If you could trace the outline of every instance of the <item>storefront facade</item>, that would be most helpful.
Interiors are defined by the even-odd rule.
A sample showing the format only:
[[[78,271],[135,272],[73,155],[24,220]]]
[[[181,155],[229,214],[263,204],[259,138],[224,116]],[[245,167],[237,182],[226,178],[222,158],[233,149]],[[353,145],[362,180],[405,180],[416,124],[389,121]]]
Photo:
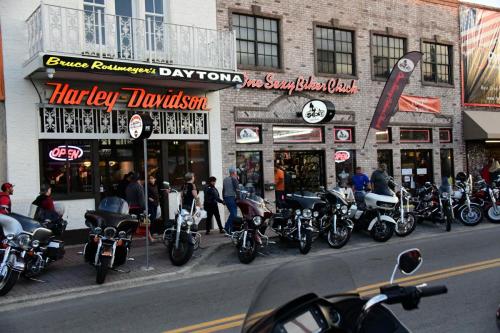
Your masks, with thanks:
[[[241,83],[243,77],[235,71],[233,32],[215,30],[215,2],[195,1],[187,5],[177,1],[136,1],[87,0],[67,2],[63,8],[59,3],[41,5],[33,1],[19,6],[11,2],[2,4],[2,20],[4,36],[6,82],[7,143],[7,180],[17,185],[13,198],[14,211],[26,214],[42,183],[51,184],[55,201],[64,201],[68,223],[67,239],[85,232],[84,217],[85,210],[94,209],[104,195],[117,195],[119,181],[130,171],[142,172],[144,166],[144,154],[142,142],[131,141],[127,122],[134,113],[148,113],[153,120],[153,134],[148,140],[148,174],[155,174],[159,182],[168,181],[178,188],[183,184],[186,171],[195,172],[198,187],[210,176],[222,178],[219,90]],[[28,29],[28,41],[15,32]],[[167,209],[168,197],[161,207]]]
[[[218,28],[229,28],[236,32],[238,70],[245,72],[246,80],[239,90],[232,89],[221,92],[221,103],[224,169],[236,164],[243,184],[255,187],[269,199],[275,199],[275,189],[291,192],[300,190],[315,191],[321,186],[347,185],[356,167],[360,165],[369,176],[376,167],[378,161],[387,163],[397,182],[415,188],[427,181],[441,183],[442,177],[449,177],[465,167],[460,110],[460,68],[458,58],[458,3],[454,1],[403,1],[396,5],[390,1],[369,5],[358,0],[342,4],[341,10],[328,0],[307,4],[295,1],[255,4],[251,1],[218,0]],[[425,53],[422,62],[417,66],[386,132],[368,131],[371,119],[388,75],[396,60],[406,52],[415,50]],[[329,121],[316,123],[302,116],[314,109],[307,105],[316,100],[331,102],[335,108],[335,116]]]

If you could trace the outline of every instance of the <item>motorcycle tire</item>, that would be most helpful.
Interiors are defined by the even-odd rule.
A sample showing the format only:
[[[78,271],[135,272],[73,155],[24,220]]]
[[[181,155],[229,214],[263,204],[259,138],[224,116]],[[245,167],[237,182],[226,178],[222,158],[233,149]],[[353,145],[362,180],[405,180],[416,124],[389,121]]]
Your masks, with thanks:
[[[301,241],[300,239],[299,242],[299,247],[300,253],[305,254],[307,254],[310,250],[312,246],[312,234],[311,230],[308,230],[308,229],[303,232]]]
[[[245,264],[249,264],[250,263],[255,259],[257,252],[256,248],[256,244],[253,238],[251,237],[247,237],[246,242],[246,248],[243,248],[240,244],[237,248],[238,252],[238,257],[241,263]]]
[[[9,268],[7,268],[7,272],[5,276],[0,280],[0,296],[3,296],[7,294],[13,287],[17,281],[19,277],[20,273],[12,270]]]
[[[446,230],[447,232],[451,231],[451,224],[453,220],[452,214],[450,209],[447,209],[445,215],[445,223]]]
[[[481,221],[483,217],[483,213],[482,210],[479,206],[471,204],[470,209],[471,209],[471,213],[475,213],[475,218],[473,219],[469,219],[469,211],[467,206],[462,207],[458,212],[458,214],[459,218],[462,223],[463,224],[467,226],[473,226],[478,225]]]
[[[370,233],[373,239],[378,242],[385,242],[391,238],[394,232],[395,226],[394,224],[389,222],[383,221],[377,221],[371,230]]]
[[[327,235],[327,239],[328,245],[332,248],[339,249],[346,245],[349,240],[351,236],[352,230],[344,224],[341,224],[337,225],[337,233],[338,234],[334,233],[333,227],[331,228],[330,229]]]
[[[500,212],[499,214],[495,214],[495,211],[493,206],[489,208],[487,212],[487,216],[490,221],[490,222],[495,223],[500,223]]]
[[[96,267],[96,283],[99,284],[103,284],[105,280],[109,267],[109,265],[111,261],[111,257],[107,257],[101,256],[100,260],[100,264]]]
[[[405,212],[404,215],[404,220],[408,221],[405,223],[400,223],[404,226],[400,228],[400,224],[399,222],[401,218],[399,216],[396,220],[396,226],[395,230],[394,230],[397,236],[401,237],[405,237],[409,235],[415,230],[417,223],[417,219],[414,214]]]
[[[175,241],[169,242],[168,246],[168,250],[169,256],[171,261],[174,266],[181,266],[188,262],[192,256],[194,249],[194,245],[187,239],[180,239],[179,242],[179,246],[176,250],[175,245]]]

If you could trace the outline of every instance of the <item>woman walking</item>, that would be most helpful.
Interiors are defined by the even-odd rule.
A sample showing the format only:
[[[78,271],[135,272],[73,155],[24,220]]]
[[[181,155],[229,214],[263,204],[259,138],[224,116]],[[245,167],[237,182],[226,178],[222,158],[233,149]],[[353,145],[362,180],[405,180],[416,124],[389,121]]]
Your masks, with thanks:
[[[198,194],[196,187],[194,183],[195,179],[195,177],[194,173],[190,172],[189,172],[185,174],[185,183],[182,190],[182,202],[183,208],[191,212],[192,205],[194,200],[196,205],[199,205],[199,201]]]
[[[224,233],[222,225],[218,207],[218,203],[224,204],[224,200],[220,199],[219,193],[215,186],[216,181],[215,177],[211,176],[208,180],[208,184],[204,191],[204,208],[207,212],[206,227],[206,235],[210,234],[212,223],[213,216],[216,219],[220,233]]]

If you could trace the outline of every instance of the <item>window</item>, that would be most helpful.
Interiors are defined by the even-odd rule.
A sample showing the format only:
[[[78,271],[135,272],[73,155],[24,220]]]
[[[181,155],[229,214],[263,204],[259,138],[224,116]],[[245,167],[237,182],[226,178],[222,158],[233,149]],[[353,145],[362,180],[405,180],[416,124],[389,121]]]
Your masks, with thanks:
[[[320,27],[316,27],[315,34],[317,58],[317,69],[319,73],[341,74],[354,75],[354,66],[355,62],[354,55],[353,39],[354,33],[351,31]]]
[[[164,30],[163,26],[164,22],[164,17],[163,0],[145,0],[145,7],[146,29],[146,42],[147,50],[156,51],[162,51],[164,48],[163,42],[164,34],[163,35]]]
[[[448,128],[441,128],[440,130],[439,128],[439,133],[440,143],[451,143],[452,141],[452,130]]]
[[[263,188],[262,181],[263,177],[262,158],[262,152],[257,151],[245,152],[240,151],[236,153],[236,162],[237,170],[240,182],[244,186],[250,189],[254,189],[254,193],[260,196],[263,196]]]
[[[273,129],[273,135],[274,143],[324,143],[324,134],[323,136],[324,128],[322,127],[296,127],[274,126]]]
[[[377,150],[377,161],[380,165],[380,163],[385,163],[387,166],[387,173],[392,177],[394,176],[393,171],[393,151],[389,149],[383,149],[381,150]]]
[[[401,128],[400,131],[400,142],[403,143],[432,143],[431,129],[419,129],[405,128]]]
[[[388,36],[373,34],[372,37],[373,72],[373,76],[381,78],[385,78],[389,77],[391,71],[396,62],[404,55],[406,47],[406,40],[403,38],[392,37]]]
[[[341,128],[335,127],[334,130],[334,142],[347,143],[353,143],[354,141],[354,128],[350,127],[345,128]]]
[[[104,17],[105,7],[104,0],[84,0],[84,10],[85,32],[85,38],[87,43],[100,44],[105,44],[105,15]]]
[[[207,181],[209,176],[208,159],[208,141],[173,141],[168,143],[168,160],[167,164],[168,172],[168,180],[174,188],[180,189],[184,183],[184,175],[188,172],[193,172],[195,175],[195,183],[198,190],[202,189],[201,182],[203,181]]]
[[[279,55],[279,35],[278,20],[239,14],[233,14],[232,21],[233,27],[236,33],[237,53],[238,65],[255,66],[280,68]]]
[[[356,162],[356,150],[336,150],[334,155],[336,175],[337,179],[338,186],[343,187],[348,187],[351,183],[351,179],[355,172]]]
[[[54,195],[81,194],[86,193],[93,196],[93,176],[91,146],[91,142],[82,140],[40,140],[41,154],[42,182],[51,185]]]
[[[441,171],[442,182],[443,182],[445,177],[449,184],[452,184],[452,181],[454,173],[454,166],[453,149],[440,149]]]
[[[261,126],[249,125],[236,125],[235,128],[236,143],[240,144],[249,143],[261,143]]]
[[[377,131],[376,134],[376,142],[379,143],[391,143],[392,141],[392,132],[391,128],[387,128],[387,130],[383,131]]]
[[[452,77],[451,60],[452,48],[451,46],[428,42],[423,42],[423,78],[425,82],[429,82],[451,84],[453,83]]]

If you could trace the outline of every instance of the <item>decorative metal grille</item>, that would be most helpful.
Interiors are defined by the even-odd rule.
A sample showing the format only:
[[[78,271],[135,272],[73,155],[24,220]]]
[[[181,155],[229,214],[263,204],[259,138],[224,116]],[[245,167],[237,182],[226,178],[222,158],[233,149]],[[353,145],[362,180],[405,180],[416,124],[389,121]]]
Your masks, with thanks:
[[[131,115],[138,112],[134,110],[115,108],[112,112],[108,112],[104,109],[81,107],[67,107],[52,105],[41,105],[39,109],[41,122],[40,133],[40,138],[50,138],[123,139],[128,138],[128,122]],[[149,112],[153,121],[153,139],[200,139],[204,140],[209,139],[208,112],[200,111],[188,112],[182,111],[140,111],[138,113]]]

